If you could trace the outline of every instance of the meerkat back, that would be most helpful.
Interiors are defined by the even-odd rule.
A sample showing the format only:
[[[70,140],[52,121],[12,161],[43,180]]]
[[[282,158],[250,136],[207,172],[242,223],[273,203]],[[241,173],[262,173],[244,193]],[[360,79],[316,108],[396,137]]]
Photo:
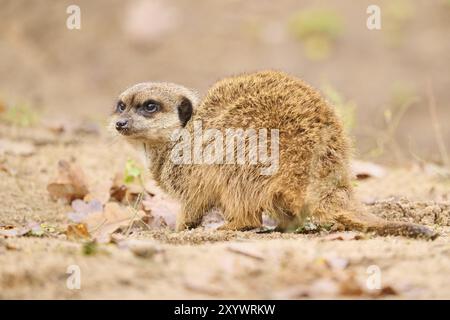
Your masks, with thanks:
[[[219,129],[223,132],[231,128],[262,130],[279,130],[278,150],[279,165],[276,171],[267,176],[258,174],[261,165],[222,166],[213,175],[208,168],[204,178],[211,181],[211,185],[228,184],[220,188],[220,206],[228,222],[222,229],[244,230],[261,226],[263,212],[270,214],[278,220],[278,230],[282,231],[298,227],[308,217],[324,221],[334,220],[340,222],[344,228],[372,231],[382,234],[435,237],[435,233],[424,227],[408,223],[388,222],[374,216],[367,212],[354,200],[349,169],[349,141],[333,108],[317,91],[301,80],[281,72],[271,71],[256,72],[223,79],[214,85],[200,104],[193,118],[202,122],[203,127]],[[250,159],[250,150],[245,149],[245,156]]]

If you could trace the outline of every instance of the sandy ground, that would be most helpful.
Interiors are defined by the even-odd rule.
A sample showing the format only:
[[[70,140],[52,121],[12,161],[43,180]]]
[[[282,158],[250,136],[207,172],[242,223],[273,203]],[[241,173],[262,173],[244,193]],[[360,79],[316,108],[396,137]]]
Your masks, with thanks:
[[[32,221],[57,230],[42,236],[0,237],[0,298],[56,298],[96,299],[105,298],[269,298],[277,299],[322,298],[402,299],[409,298],[450,298],[450,202],[450,177],[442,177],[442,170],[425,163],[410,163],[411,158],[437,162],[441,160],[429,107],[435,102],[444,142],[448,145],[450,129],[443,121],[449,117],[450,80],[448,76],[450,44],[448,37],[450,26],[448,1],[351,0],[331,1],[294,0],[270,1],[150,1],[161,5],[147,7],[149,13],[137,16],[129,13],[145,11],[145,1],[77,0],[82,12],[82,30],[66,29],[67,7],[72,1],[41,1],[11,0],[2,2],[0,13],[0,73],[0,107],[27,106],[44,119],[61,115],[71,124],[81,115],[94,119],[105,119],[118,93],[131,84],[143,81],[171,81],[197,89],[202,94],[217,80],[231,74],[270,68],[281,69],[300,77],[320,89],[329,83],[346,102],[356,104],[356,124],[351,133],[356,141],[356,154],[361,158],[400,164],[386,169],[385,175],[355,182],[357,195],[376,214],[385,218],[422,223],[438,230],[442,235],[433,242],[392,237],[384,238],[351,234],[292,234],[218,231],[205,229],[176,233],[167,229],[135,230],[125,239],[130,245],[100,244],[89,256],[84,241],[70,241],[65,236],[70,206],[51,200],[46,185],[54,178],[59,160],[75,161],[85,172],[93,189],[123,171],[127,159],[137,156],[131,148],[109,138],[102,130],[99,135],[55,134],[42,126],[13,128],[0,123],[0,143],[29,142],[34,151],[26,157],[28,146],[0,156],[0,228],[23,226]],[[305,56],[304,44],[292,35],[288,27],[293,14],[316,8],[330,9],[343,20],[343,33],[334,43],[330,58],[313,62]],[[378,141],[393,128],[385,123],[386,114],[412,103],[389,138],[382,154],[372,155]],[[383,14],[383,28],[379,32],[366,29],[367,5],[380,4]],[[80,289],[69,289],[73,274],[66,273],[80,270]],[[159,28],[161,32],[145,40],[134,39],[141,34]],[[396,34],[395,25],[398,29],[398,43],[390,44],[389,39]],[[136,22],[138,31],[131,32],[128,25]],[[372,287],[376,280],[380,280],[379,290]],[[162,18],[148,23],[148,16]],[[427,90],[427,79],[433,90]]]
[[[113,244],[99,244],[93,254],[86,254],[86,245],[81,241],[69,241],[63,233],[5,238],[0,239],[0,298],[39,299],[95,299],[108,298],[187,299],[243,298],[258,299],[339,298],[390,298],[399,299],[450,298],[450,224],[450,181],[419,165],[406,168],[388,168],[385,176],[358,181],[356,189],[359,196],[374,213],[387,218],[423,223],[438,230],[442,236],[431,242],[394,237],[378,237],[348,233],[292,234],[218,231],[203,228],[179,233],[164,229],[134,231],[127,238],[140,244],[144,252]],[[127,159],[135,154],[127,145],[112,140],[102,133],[98,135],[58,137],[41,128],[27,128],[15,129],[1,124],[0,129],[3,138],[13,141],[32,141],[36,149],[33,155],[23,156],[6,154],[0,157],[3,169],[0,173],[0,225],[24,225],[28,220],[47,224],[63,230],[68,222],[67,215],[71,207],[50,199],[46,186],[55,174],[57,162],[62,159],[75,160],[85,171],[94,185],[122,170]],[[80,269],[81,289],[68,289],[67,282],[71,280],[74,265]],[[375,278],[380,280],[380,289],[374,289],[370,285]]]

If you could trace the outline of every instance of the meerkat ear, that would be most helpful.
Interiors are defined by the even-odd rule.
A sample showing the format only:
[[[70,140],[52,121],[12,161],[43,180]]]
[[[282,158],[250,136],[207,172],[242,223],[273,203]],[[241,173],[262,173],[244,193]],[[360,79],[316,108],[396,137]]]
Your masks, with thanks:
[[[193,109],[191,101],[187,98],[183,97],[181,102],[177,108],[178,110],[178,116],[180,120],[182,127],[185,127],[187,123],[190,119],[192,117]]]

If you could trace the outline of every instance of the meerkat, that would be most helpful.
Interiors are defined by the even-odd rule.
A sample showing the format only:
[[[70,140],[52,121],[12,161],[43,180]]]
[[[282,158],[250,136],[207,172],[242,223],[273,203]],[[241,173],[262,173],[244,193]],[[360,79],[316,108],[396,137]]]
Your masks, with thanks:
[[[249,230],[262,227],[262,213],[270,214],[278,223],[276,230],[283,231],[300,226],[307,217],[322,222],[333,222],[347,230],[355,230],[383,235],[399,235],[432,239],[438,234],[424,226],[410,223],[386,221],[366,211],[353,195],[351,177],[349,166],[350,144],[342,125],[332,106],[313,88],[298,78],[278,71],[263,71],[229,77],[219,81],[211,87],[203,99],[194,91],[177,84],[152,82],[137,84],[121,93],[110,122],[110,128],[135,146],[141,149],[151,174],[163,190],[180,200],[182,209],[177,217],[176,230],[180,231],[198,226],[207,212],[214,208],[221,209],[225,222],[221,230]],[[204,129],[214,129],[225,134],[227,128],[277,129],[279,133],[278,148],[278,170],[269,175],[261,174],[262,163],[173,163],[171,155],[177,142],[173,138],[173,132],[180,129],[193,134],[196,121],[200,122]],[[247,148],[243,151],[247,157],[251,151]],[[237,151],[237,143],[231,151]],[[243,146],[250,146],[247,140]]]

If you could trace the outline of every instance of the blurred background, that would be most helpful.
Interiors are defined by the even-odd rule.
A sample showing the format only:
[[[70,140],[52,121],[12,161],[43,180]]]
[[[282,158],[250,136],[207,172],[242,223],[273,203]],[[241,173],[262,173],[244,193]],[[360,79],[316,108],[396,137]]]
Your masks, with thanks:
[[[396,164],[409,160],[431,161],[448,165],[450,102],[450,0],[438,0],[335,1],[265,0],[252,1],[234,0],[131,0],[62,1],[42,0],[0,0],[0,118],[21,126],[28,126],[45,119],[61,115],[73,119],[83,117],[104,124],[113,107],[117,94],[134,83],[145,81],[167,81],[179,83],[197,89],[202,95],[217,79],[238,73],[267,69],[279,69],[300,77],[317,88],[335,105],[355,143],[357,157]],[[373,3],[381,8],[381,30],[368,30],[366,8]],[[81,30],[66,28],[67,7],[74,4],[81,8]]]

